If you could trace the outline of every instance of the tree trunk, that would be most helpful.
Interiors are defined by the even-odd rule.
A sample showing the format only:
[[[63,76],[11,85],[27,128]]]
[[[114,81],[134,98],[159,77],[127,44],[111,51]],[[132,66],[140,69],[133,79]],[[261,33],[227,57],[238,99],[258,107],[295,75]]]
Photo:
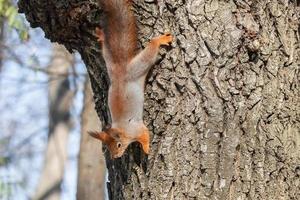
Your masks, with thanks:
[[[84,99],[84,107],[82,111],[81,128],[81,140],[79,156],[78,167],[77,197],[77,200],[104,200],[105,178],[105,163],[103,154],[101,152],[101,146],[97,140],[95,140],[88,135],[87,132],[93,130],[101,130],[101,123],[95,111],[95,106],[93,98],[93,95],[89,79],[87,78],[85,82]]]
[[[5,22],[4,18],[0,16],[0,48],[1,46],[0,51],[0,73],[1,73],[3,66],[4,54],[4,50],[3,46],[4,48],[5,36],[4,38],[5,34]]]
[[[145,120],[152,133],[151,154],[146,158],[141,156],[140,149],[133,146],[122,159],[110,160],[107,156],[110,184],[110,199],[243,199],[300,199],[300,164],[299,73],[299,8],[298,1],[278,0],[228,0],[224,1],[210,0],[191,0],[187,1],[177,0],[159,0],[157,5],[147,1],[135,1],[135,12],[137,16],[141,43],[145,44],[151,37],[170,30],[176,38],[169,52],[162,50],[162,57],[150,75],[146,85]],[[109,123],[106,100],[108,81],[106,71],[98,54],[99,47],[96,43],[96,38],[92,36],[94,28],[100,24],[98,8],[93,1],[83,1],[80,5],[64,1],[56,6],[54,1],[48,1],[47,6],[52,5],[52,12],[46,12],[43,1],[21,0],[19,6],[33,26],[41,26],[52,41],[59,41],[71,49],[77,49],[86,63],[95,96],[96,109],[104,124]],[[74,32],[60,30],[62,24]],[[54,15],[50,13],[65,13],[67,9],[69,14]],[[51,25],[44,19],[51,19]]]
[[[67,157],[67,140],[71,128],[70,117],[70,110],[73,100],[73,93],[70,89],[70,84],[67,76],[55,75],[56,74],[67,74],[70,68],[73,64],[73,56],[70,55],[63,46],[55,44],[53,47],[53,56],[49,67],[49,71],[52,75],[49,78],[49,134],[48,143],[46,149],[44,165],[42,171],[40,180],[38,184],[36,192],[33,198],[35,200],[56,200],[60,199],[61,193],[61,185],[63,178],[65,165]]]

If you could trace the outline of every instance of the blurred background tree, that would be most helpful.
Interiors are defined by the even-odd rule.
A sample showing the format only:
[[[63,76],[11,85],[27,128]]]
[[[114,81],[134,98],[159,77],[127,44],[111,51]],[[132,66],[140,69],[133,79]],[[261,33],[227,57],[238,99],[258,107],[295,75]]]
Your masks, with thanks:
[[[73,103],[74,91],[70,87],[71,83],[67,76],[70,69],[73,68],[74,61],[74,57],[68,53],[64,47],[56,44],[54,44],[52,48],[53,53],[48,69],[49,77],[52,79],[49,83],[49,91],[48,95],[49,103],[49,120],[48,141],[44,161],[44,165],[38,187],[33,199],[37,200],[42,199],[56,200],[60,199],[61,193],[61,184],[63,180],[64,169],[67,158],[67,143],[69,134],[72,128],[71,121],[71,107]]]
[[[103,196],[103,184],[104,178],[92,180],[94,175],[103,176],[105,167],[103,158],[99,154],[100,144],[85,135],[86,130],[99,128],[100,124],[97,118],[89,122],[85,120],[86,127],[81,129],[81,116],[97,115],[92,113],[93,101],[90,93],[88,99],[84,98],[83,90],[86,86],[86,71],[77,54],[71,55],[61,46],[55,44],[51,45],[40,30],[29,30],[29,26],[23,16],[18,15],[15,1],[7,0],[0,0],[0,199],[24,200],[29,199],[65,199],[69,200],[76,199],[77,185],[77,173],[86,175],[81,178],[87,178],[82,187],[78,184],[78,191],[81,187],[81,194],[89,194],[90,187],[100,187],[98,195]],[[87,150],[80,157],[82,161],[77,162],[79,147]],[[98,162],[90,162],[94,157],[86,157],[91,153],[97,154]],[[82,170],[88,169],[89,176],[77,169],[77,165],[81,165]],[[91,108],[85,110],[85,114],[80,114],[83,106]],[[92,167],[84,163],[93,163]],[[80,141],[82,129],[83,137]]]
[[[86,134],[82,134],[80,148],[78,167],[77,197],[77,200],[92,200],[103,199],[100,197],[104,197],[105,193],[105,187],[104,183],[105,177],[104,170],[105,172],[105,161],[103,155],[98,153],[102,151],[98,141],[94,140],[91,140],[90,136]],[[93,100],[92,89],[88,77],[85,81],[84,96],[84,107],[81,116],[81,132],[85,133],[90,130],[101,130],[101,124],[96,112],[94,108],[95,106]]]

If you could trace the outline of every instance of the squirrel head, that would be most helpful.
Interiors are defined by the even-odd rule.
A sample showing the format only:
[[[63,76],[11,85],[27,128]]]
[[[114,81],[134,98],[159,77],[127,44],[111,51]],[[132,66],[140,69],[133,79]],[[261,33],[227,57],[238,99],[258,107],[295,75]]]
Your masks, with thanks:
[[[136,141],[140,143],[142,146],[143,151],[147,154],[149,154],[149,134],[148,132],[144,132],[139,135],[135,138],[130,137],[129,134],[124,131],[120,129],[114,128],[110,128],[106,130],[101,132],[88,132],[91,136],[102,141],[108,148],[110,152],[112,158],[118,158],[122,156],[127,148],[129,144]]]

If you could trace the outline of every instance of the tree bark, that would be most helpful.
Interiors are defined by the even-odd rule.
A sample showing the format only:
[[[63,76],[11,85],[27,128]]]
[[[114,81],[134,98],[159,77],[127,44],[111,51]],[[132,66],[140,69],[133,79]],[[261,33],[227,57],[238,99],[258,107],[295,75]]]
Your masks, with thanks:
[[[44,165],[42,171],[40,180],[33,198],[35,200],[56,200],[60,199],[61,193],[61,184],[63,180],[64,170],[67,157],[67,146],[68,136],[71,128],[70,111],[73,100],[73,93],[70,88],[70,84],[67,76],[55,75],[56,74],[67,74],[73,64],[73,56],[69,54],[63,46],[55,44],[53,47],[53,55],[49,69],[52,75],[49,78],[49,128],[48,143],[46,149]]]
[[[95,106],[93,98],[93,95],[89,79],[87,78],[85,82],[84,97],[84,107],[82,111],[81,128],[81,140],[79,156],[78,167],[77,197],[77,200],[104,200],[105,190],[106,185],[105,182],[105,173],[106,169],[105,164],[104,157],[101,151],[101,145],[99,145],[99,141],[95,140],[88,135],[87,132],[93,130],[101,130],[101,123],[95,111]]]
[[[185,1],[181,0],[159,0],[158,6],[150,1],[135,1],[134,9],[137,16],[141,43],[145,44],[151,37],[170,30],[176,38],[170,51],[163,50],[161,58],[150,75],[146,85],[145,120],[152,133],[151,154],[146,158],[142,157],[140,150],[133,145],[121,159],[115,160],[106,159],[109,171],[110,187],[110,199],[268,199],[300,199],[300,163],[299,74],[299,6],[298,1],[278,0],[228,0],[224,1],[210,0],[206,1],[202,0]],[[33,26],[41,26],[51,40],[63,43],[70,49],[77,49],[86,63],[95,96],[96,109],[104,124],[110,122],[106,103],[108,80],[102,59],[98,56],[99,48],[93,35],[93,29],[102,21],[97,17],[98,8],[93,1],[84,1],[77,7],[70,1],[63,1],[59,5],[52,1],[47,1],[54,9],[45,13],[45,5],[40,1],[21,0],[19,6]],[[55,28],[61,24],[67,25],[75,30],[72,34],[76,39],[61,34],[62,30]],[[71,17],[76,13],[76,18],[50,15],[54,12],[61,13],[64,8]]]

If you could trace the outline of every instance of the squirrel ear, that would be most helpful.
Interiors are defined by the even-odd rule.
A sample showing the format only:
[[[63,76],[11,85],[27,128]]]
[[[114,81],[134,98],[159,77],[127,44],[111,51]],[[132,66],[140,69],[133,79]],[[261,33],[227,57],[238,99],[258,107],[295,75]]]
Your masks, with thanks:
[[[149,140],[150,140],[149,136],[149,132],[146,131],[144,132],[137,137],[137,142],[139,142],[142,146],[143,151],[147,154],[149,154],[150,149],[149,144]]]
[[[106,144],[110,142],[109,141],[113,138],[105,132],[90,132],[92,131],[88,132],[90,136],[91,136],[102,141],[102,142]]]

